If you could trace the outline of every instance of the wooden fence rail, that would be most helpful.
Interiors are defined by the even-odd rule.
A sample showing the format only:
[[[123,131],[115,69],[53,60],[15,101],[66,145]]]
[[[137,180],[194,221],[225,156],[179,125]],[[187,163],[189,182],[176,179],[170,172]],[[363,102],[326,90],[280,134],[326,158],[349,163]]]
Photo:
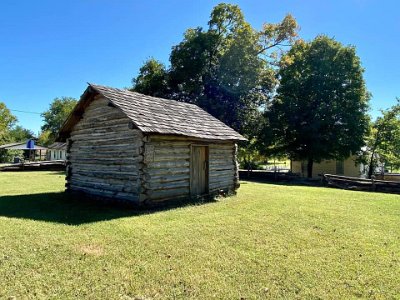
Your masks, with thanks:
[[[372,191],[392,193],[400,193],[400,182],[370,179],[367,179],[352,177],[341,176],[329,174],[324,174],[324,179],[328,185],[333,187],[351,190]]]

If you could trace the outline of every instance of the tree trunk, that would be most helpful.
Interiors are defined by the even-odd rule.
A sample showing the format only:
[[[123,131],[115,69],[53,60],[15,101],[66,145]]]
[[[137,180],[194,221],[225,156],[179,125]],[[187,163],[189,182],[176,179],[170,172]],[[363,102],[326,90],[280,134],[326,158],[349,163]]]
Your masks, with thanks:
[[[373,174],[374,166],[374,152],[373,150],[371,157],[369,167],[368,173],[368,177],[370,180]]]
[[[312,158],[309,158],[307,164],[307,176],[308,178],[312,178],[313,168],[313,164],[314,162]]]

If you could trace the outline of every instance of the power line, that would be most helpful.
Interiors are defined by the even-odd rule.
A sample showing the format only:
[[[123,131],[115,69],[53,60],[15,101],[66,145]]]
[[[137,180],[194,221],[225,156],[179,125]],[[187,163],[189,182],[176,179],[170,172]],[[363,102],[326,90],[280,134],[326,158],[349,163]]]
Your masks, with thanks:
[[[18,112],[22,113],[35,114],[40,114],[38,115],[42,114],[38,112],[34,112],[26,111],[18,110],[10,109],[10,111]]]

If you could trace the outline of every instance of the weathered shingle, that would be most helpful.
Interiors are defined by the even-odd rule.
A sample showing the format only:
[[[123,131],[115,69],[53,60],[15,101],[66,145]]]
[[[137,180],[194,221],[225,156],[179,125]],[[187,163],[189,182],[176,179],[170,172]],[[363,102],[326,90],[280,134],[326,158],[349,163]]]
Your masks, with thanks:
[[[243,136],[238,133],[194,104],[185,103],[176,101],[148,96],[142,94],[129,91],[92,84],[89,86],[102,95],[110,101],[117,107],[122,110],[141,131],[145,133],[153,133],[173,135],[179,135],[204,139],[221,140],[246,140]]]

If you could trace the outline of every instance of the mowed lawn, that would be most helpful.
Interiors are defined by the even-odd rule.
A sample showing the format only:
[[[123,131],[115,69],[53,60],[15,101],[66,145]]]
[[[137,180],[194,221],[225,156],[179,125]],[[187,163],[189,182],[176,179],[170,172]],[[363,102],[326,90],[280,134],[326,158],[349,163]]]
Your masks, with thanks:
[[[400,298],[400,195],[345,191],[325,188],[278,185],[243,182],[236,196],[205,204],[184,206],[162,210],[144,211],[97,206],[78,199],[70,199],[62,193],[64,189],[64,175],[54,172],[0,173],[0,299],[54,298],[71,299],[247,299],[281,298],[336,299],[362,298],[393,299]]]

